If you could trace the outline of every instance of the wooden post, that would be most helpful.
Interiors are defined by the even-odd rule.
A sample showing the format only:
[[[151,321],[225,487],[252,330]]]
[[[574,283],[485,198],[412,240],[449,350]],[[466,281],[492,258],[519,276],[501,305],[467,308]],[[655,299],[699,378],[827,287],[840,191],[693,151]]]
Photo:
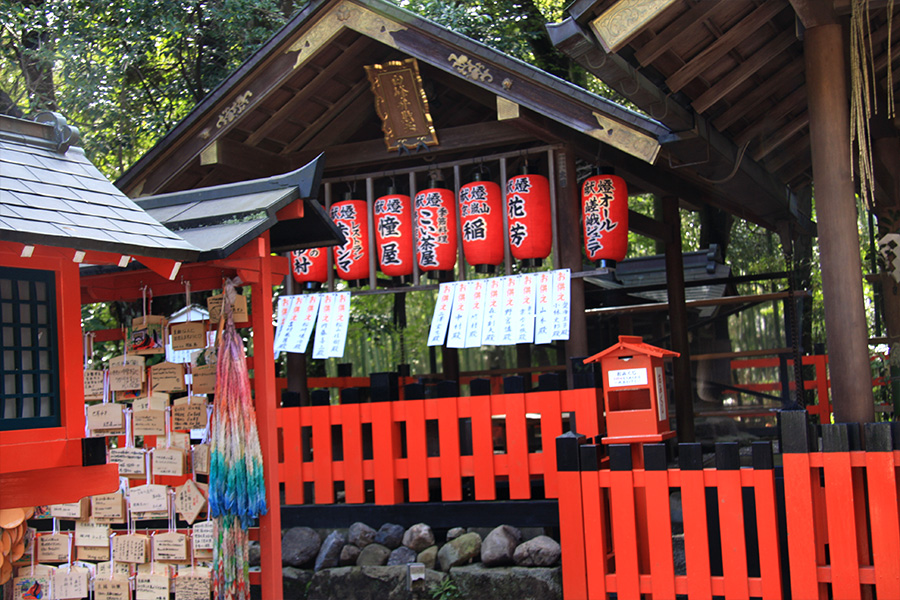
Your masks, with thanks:
[[[685,443],[694,441],[693,387],[691,381],[691,371],[685,298],[684,273],[681,234],[681,224],[677,197],[669,196],[663,198],[663,209],[664,221],[670,228],[668,240],[665,247],[665,257],[668,300],[672,345],[673,350],[681,354],[673,359],[674,391],[678,442]]]
[[[254,348],[254,376],[252,381],[254,393],[260,443],[263,457],[266,492],[267,513],[260,517],[261,579],[263,599],[283,600],[281,557],[281,522],[278,471],[278,450],[276,409],[277,405],[274,365],[274,333],[272,325],[272,310],[274,277],[271,268],[268,231],[261,239],[259,246],[259,280],[251,284],[252,321]]]
[[[557,209],[557,217],[560,245],[560,268],[570,268],[573,273],[583,270],[580,241],[582,237],[580,229],[580,193],[576,176],[575,156],[571,148],[556,152],[557,167],[556,171],[558,196]],[[570,336],[566,344],[566,353],[569,357],[588,356],[588,348],[583,279],[574,277],[571,281]],[[572,388],[572,371],[570,361],[566,360],[568,387]]]
[[[831,368],[832,393],[835,420],[839,422],[873,422],[875,417],[867,343],[867,326],[864,309],[856,209],[851,164],[848,92],[845,78],[844,37],[839,23],[816,26],[806,30],[804,47],[809,118],[826,329]]]

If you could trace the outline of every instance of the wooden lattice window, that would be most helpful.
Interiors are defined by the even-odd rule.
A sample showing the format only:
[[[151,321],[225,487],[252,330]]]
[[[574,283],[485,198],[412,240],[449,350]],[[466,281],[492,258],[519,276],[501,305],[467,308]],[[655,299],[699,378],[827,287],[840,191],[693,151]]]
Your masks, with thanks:
[[[27,429],[60,426],[60,418],[55,279],[53,271],[0,267],[0,342],[2,346],[2,361],[0,365],[0,430]]]

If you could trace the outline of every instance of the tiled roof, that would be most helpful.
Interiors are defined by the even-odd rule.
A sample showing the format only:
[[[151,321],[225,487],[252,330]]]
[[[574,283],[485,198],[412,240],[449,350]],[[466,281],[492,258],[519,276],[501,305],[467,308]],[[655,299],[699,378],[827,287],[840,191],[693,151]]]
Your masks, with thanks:
[[[68,144],[77,140],[77,131],[66,126],[63,117],[45,112],[33,122],[0,115],[0,238],[10,241],[86,250],[93,250],[131,255],[189,260],[198,256],[198,249],[154,219],[113,185],[86,157],[82,149]]]

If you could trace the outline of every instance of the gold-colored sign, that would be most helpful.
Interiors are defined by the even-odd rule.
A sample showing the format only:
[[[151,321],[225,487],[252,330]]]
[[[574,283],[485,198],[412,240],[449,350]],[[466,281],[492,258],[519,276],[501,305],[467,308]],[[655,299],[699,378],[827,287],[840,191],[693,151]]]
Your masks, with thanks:
[[[387,149],[391,151],[403,148],[408,150],[422,146],[437,146],[438,142],[429,111],[428,102],[423,89],[416,59],[410,58],[402,61],[393,61],[379,65],[369,65],[365,67],[375,100],[376,112],[381,120]]]

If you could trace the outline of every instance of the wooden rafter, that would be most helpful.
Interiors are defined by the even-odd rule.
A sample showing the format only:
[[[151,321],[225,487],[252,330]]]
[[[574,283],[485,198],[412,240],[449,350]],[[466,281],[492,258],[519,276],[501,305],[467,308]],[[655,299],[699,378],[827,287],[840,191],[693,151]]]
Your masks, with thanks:
[[[284,148],[283,153],[287,154],[295,152],[306,145],[308,141],[314,137],[336,118],[362,94],[369,89],[369,84],[367,80],[363,79],[358,82],[342,96],[340,100],[331,106],[324,114],[319,116],[313,126],[308,128],[300,135],[293,140]]]
[[[806,91],[804,86],[796,89],[787,96],[779,101],[776,105],[764,111],[758,119],[749,127],[740,132],[734,139],[739,146],[759,136],[763,136],[774,128],[780,127],[783,120],[800,109],[805,109],[806,103]]]
[[[756,109],[764,99],[770,96],[777,90],[781,89],[793,81],[802,86],[802,79],[803,65],[802,61],[793,61],[780,70],[771,78],[761,83],[735,103],[719,116],[713,120],[713,124],[718,130],[723,131],[752,111]]]
[[[644,67],[658,58],[668,50],[693,34],[693,28],[700,26],[703,21],[714,16],[725,8],[725,3],[702,1],[696,4],[676,19],[652,39],[640,47],[635,54],[635,59]]]
[[[752,156],[757,161],[761,160],[794,136],[809,126],[809,115],[805,111],[789,123],[781,127],[777,130],[776,134],[762,142]]]

